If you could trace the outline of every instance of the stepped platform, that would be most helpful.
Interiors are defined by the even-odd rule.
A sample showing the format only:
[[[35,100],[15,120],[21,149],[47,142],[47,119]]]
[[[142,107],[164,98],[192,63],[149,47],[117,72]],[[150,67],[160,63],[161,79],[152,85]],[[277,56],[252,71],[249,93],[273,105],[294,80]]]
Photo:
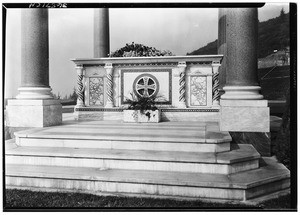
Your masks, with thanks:
[[[7,141],[5,155],[6,169],[6,188],[20,188],[82,192],[101,194],[111,194],[199,198],[214,200],[242,201],[271,196],[275,193],[286,193],[290,185],[290,172],[273,158],[262,158],[252,145],[244,144],[232,144],[229,132],[220,132],[217,122],[164,122],[156,124],[147,124],[125,123],[117,121],[65,121],[63,125],[44,128],[39,128],[16,132],[14,141]]]

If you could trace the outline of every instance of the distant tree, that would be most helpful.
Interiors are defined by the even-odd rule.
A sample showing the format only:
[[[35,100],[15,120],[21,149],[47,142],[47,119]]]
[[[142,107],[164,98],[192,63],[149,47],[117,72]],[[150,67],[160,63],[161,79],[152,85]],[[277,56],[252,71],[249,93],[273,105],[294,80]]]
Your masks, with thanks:
[[[73,92],[70,96],[70,100],[71,99],[75,101],[77,100],[77,96],[76,89],[75,87],[73,88]]]
[[[283,7],[280,12],[280,17],[283,18],[285,14]]]
[[[60,99],[61,96],[59,92],[56,94],[52,92],[52,95],[54,99]]]

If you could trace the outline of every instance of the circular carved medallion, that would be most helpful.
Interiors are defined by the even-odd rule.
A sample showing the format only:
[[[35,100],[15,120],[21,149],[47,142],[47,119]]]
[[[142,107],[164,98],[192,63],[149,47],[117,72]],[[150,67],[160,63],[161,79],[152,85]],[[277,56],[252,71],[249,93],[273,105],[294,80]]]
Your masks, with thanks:
[[[149,74],[140,74],[134,81],[133,86],[133,90],[136,95],[140,97],[151,97],[156,96],[159,90],[159,83],[158,81],[153,75]]]

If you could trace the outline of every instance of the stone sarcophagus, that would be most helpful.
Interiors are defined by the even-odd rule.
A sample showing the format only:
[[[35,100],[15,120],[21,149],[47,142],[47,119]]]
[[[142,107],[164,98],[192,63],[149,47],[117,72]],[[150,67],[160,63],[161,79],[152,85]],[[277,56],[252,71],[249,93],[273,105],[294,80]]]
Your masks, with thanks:
[[[118,120],[122,119],[123,110],[129,105],[125,101],[133,96],[156,97],[157,106],[161,111],[161,117],[162,121],[214,121],[219,119],[219,77],[218,69],[222,60],[223,55],[207,55],[205,56],[177,56],[155,57],[102,58],[82,59],[77,59],[71,60],[76,64],[77,78],[77,88],[78,100],[74,110],[75,118],[79,120]]]

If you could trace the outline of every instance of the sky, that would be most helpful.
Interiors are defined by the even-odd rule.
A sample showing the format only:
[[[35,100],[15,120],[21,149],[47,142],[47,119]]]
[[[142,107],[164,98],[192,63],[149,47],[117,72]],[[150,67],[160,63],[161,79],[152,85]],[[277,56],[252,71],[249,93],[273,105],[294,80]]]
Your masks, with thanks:
[[[160,50],[169,50],[176,55],[183,55],[204,46],[208,43],[217,39],[218,31],[218,8],[134,8],[136,9],[119,8],[109,9],[110,35],[110,50],[114,51],[122,47],[127,43],[135,42],[154,47]],[[58,93],[62,96],[71,94],[76,84],[77,77],[74,64],[70,59],[79,58],[93,58],[93,9],[49,9],[49,69],[50,83],[53,93]],[[20,85],[21,73],[21,9],[8,9],[7,13],[6,26],[5,81],[5,98],[14,98],[18,93],[17,89]],[[288,3],[268,3],[258,10],[259,21],[264,21],[279,16],[282,7],[286,13],[290,11]]]

